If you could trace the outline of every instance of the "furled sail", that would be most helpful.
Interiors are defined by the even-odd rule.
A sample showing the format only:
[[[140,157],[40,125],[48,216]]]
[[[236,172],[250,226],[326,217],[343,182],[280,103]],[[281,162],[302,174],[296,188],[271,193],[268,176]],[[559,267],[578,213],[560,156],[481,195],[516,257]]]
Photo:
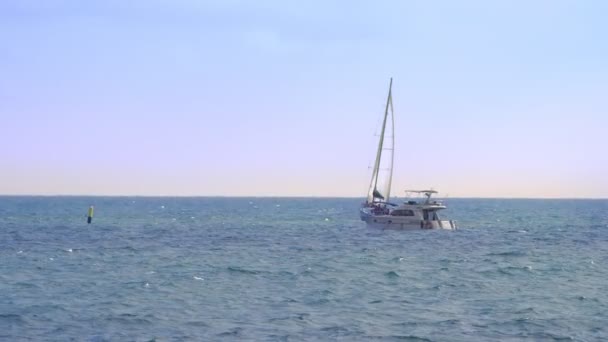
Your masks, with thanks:
[[[384,116],[380,136],[376,157],[373,169],[371,182],[367,198],[367,203],[380,202],[388,202],[390,197],[390,192],[392,180],[394,153],[394,115],[392,99],[392,79],[391,77]]]

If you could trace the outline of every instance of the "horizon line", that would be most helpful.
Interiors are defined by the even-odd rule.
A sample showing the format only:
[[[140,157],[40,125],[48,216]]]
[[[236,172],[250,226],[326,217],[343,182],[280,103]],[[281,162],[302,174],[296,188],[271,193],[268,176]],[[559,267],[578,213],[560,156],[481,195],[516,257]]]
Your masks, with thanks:
[[[336,196],[314,195],[135,195],[115,194],[111,195],[91,194],[0,194],[0,197],[122,197],[159,198],[307,198],[330,199],[363,199],[367,196]],[[474,196],[436,196],[437,199],[447,200],[450,199],[523,199],[546,200],[608,200],[608,197],[496,197]],[[393,197],[396,198],[412,198],[404,196],[405,197]]]

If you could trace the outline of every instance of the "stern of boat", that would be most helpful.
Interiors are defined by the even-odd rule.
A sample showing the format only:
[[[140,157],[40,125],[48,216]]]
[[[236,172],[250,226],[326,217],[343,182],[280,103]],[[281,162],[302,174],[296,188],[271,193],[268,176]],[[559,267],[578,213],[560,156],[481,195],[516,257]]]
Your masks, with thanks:
[[[453,230],[457,229],[456,221],[452,220],[423,220],[425,221],[421,221],[421,228],[424,229],[440,229]]]

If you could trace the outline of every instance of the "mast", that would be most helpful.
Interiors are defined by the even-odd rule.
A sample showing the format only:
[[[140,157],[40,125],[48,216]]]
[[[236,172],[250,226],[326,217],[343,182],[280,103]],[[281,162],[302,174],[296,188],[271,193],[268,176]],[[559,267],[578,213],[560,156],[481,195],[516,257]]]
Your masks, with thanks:
[[[377,187],[379,173],[379,169],[383,147],[384,142],[384,138],[389,109],[389,105],[391,109],[391,117],[393,124],[394,122],[394,118],[392,114],[393,110],[392,105],[392,77],[390,80],[389,88],[382,127],[380,138],[377,151],[376,159],[374,165],[370,187],[367,201],[368,203],[373,202],[375,198],[379,195],[384,196],[378,192]],[[388,198],[390,193],[390,184],[392,181],[392,167],[393,155],[391,155],[391,165],[388,182],[389,186],[388,192],[385,196],[385,202]],[[393,133],[392,140],[391,149],[394,148],[394,124],[392,129]]]
[[[391,152],[390,154],[391,156],[389,173],[387,191],[385,201],[388,202],[389,200],[392,183],[393,170],[394,154],[394,140],[395,134],[394,136],[395,131],[394,120],[394,110],[393,105],[391,87],[392,89],[392,77],[391,79],[391,86],[389,87],[389,91],[388,102],[390,102],[391,118],[391,144],[390,148]]]

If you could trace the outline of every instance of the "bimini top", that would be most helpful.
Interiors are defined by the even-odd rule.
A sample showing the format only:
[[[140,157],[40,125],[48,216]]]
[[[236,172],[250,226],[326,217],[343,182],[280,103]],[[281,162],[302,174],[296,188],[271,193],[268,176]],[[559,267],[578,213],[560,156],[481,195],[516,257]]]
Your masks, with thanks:
[[[426,198],[424,204],[432,204],[436,205],[441,206],[441,202],[437,201],[435,201],[431,202],[431,198],[433,194],[437,194],[438,192],[434,190],[405,190],[406,193],[418,193],[424,195]],[[408,203],[412,204],[410,200]]]

